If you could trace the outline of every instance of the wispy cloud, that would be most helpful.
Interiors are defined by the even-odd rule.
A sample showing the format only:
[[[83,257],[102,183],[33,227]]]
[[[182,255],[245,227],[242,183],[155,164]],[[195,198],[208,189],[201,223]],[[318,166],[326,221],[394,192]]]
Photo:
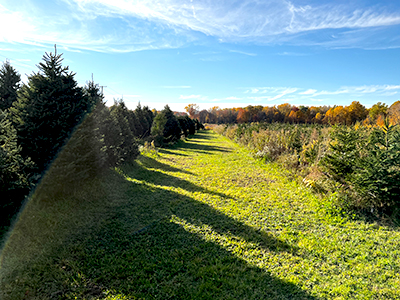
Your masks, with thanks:
[[[362,86],[356,86],[342,87],[336,90],[332,91],[322,90],[323,91],[311,90],[311,89],[299,94],[303,94],[304,95],[307,91],[307,95],[317,96],[324,95],[332,95],[347,94],[358,95],[362,96],[364,94],[381,94],[384,92],[396,90],[400,90],[400,85],[371,85],[367,86],[366,85]]]
[[[307,95],[314,94],[318,91],[314,89],[309,89],[303,92],[298,93],[301,95]]]
[[[281,53],[277,53],[277,55],[284,56],[305,56],[309,55],[305,53],[289,52],[279,52]]]
[[[291,88],[283,87],[262,87],[258,88],[251,88],[250,90],[252,94],[258,94],[260,95],[248,97],[248,99],[259,101],[261,100],[272,101],[279,99],[287,95],[295,93],[298,89],[299,88],[295,88],[289,87]],[[268,94],[269,95],[264,95],[264,94]]]
[[[285,44],[324,45],[328,47],[400,47],[400,41],[392,38],[393,34],[389,29],[400,25],[400,10],[398,5],[385,6],[381,5],[367,6],[352,3],[344,4],[310,1],[301,1],[307,5],[300,5],[298,0],[279,0],[261,1],[252,0],[234,1],[217,1],[199,0],[195,1],[177,0],[149,0],[145,1],[123,0],[70,0],[54,1],[44,9],[42,5],[35,5],[35,0],[30,1],[22,0],[0,5],[0,26],[7,29],[0,32],[0,41],[39,45],[45,45],[57,43],[73,50],[91,50],[109,52],[123,52],[164,48],[177,48],[210,35],[224,42],[254,42],[260,44]],[[231,52],[252,56],[257,54],[232,49]],[[284,52],[280,55],[300,55],[297,53]],[[313,34],[324,30],[332,34]]]
[[[248,56],[257,56],[257,54],[253,53],[246,52],[235,50],[229,50],[229,52],[236,53]]]
[[[386,98],[389,102],[394,100],[387,97],[393,97],[400,93],[400,85],[365,85],[363,86],[347,86],[341,87],[335,90],[320,90],[311,88],[307,89],[295,87],[255,87],[247,88],[243,93],[248,95],[246,99],[257,102],[267,102],[278,103],[289,102],[306,103],[310,101],[318,101],[316,102],[326,101],[332,104],[340,102],[348,105],[352,101],[355,99],[359,99],[361,101],[384,101]]]

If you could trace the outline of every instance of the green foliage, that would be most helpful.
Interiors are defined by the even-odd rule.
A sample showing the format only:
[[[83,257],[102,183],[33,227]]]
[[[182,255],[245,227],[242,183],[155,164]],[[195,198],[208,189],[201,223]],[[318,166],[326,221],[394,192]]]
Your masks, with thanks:
[[[164,108],[154,119],[151,130],[151,134],[156,142],[156,146],[161,146],[166,144],[175,142],[180,139],[182,130],[177,119],[167,104]]]
[[[303,176],[303,183],[319,193],[335,193],[342,196],[334,198],[337,200],[334,206],[339,207],[338,211],[355,210],[369,213],[372,211],[381,214],[395,215],[400,213],[399,193],[400,165],[400,129],[396,126],[390,126],[388,117],[383,127],[371,130],[360,126],[343,126],[323,127],[315,125],[262,124],[258,123],[229,126],[215,126],[214,130],[250,148],[255,156],[270,161],[274,161],[287,168],[294,170]]]
[[[110,139],[105,138],[105,134],[110,134],[110,128],[105,132],[106,126],[116,126],[116,124],[108,122],[110,117],[108,110],[104,105],[102,101],[102,96],[100,93],[99,86],[90,81],[84,89],[86,95],[91,98],[97,104],[91,113],[89,113],[73,133],[66,144],[59,153],[47,175],[50,179],[46,180],[40,188],[55,191],[59,193],[67,193],[70,186],[73,185],[83,184],[89,179],[94,177],[102,172],[107,166],[116,166],[110,163],[115,157],[109,158],[110,145],[106,145],[105,141]],[[111,155],[115,154],[111,150]]]
[[[329,151],[324,157],[321,162],[321,164],[332,178],[336,181],[340,182],[348,186],[348,182],[350,181],[354,171],[358,167],[360,155],[360,139],[361,137],[359,132],[350,127],[342,126],[333,126],[331,133],[332,143],[331,141]]]
[[[153,120],[153,113],[148,109],[150,108],[146,107],[142,108],[140,104],[140,102],[133,112],[135,116],[138,123],[138,128],[136,136],[142,139],[148,137],[151,133],[151,128]]]
[[[332,131],[332,141],[326,155],[320,162],[328,174],[331,180],[340,184],[345,188],[341,190],[347,195],[343,195],[343,206],[350,206],[358,209],[381,213],[385,213],[391,215],[399,210],[400,188],[399,184],[400,176],[400,134],[397,126],[391,126],[386,118],[386,124],[381,128],[375,128],[370,132],[350,127],[335,127]]]
[[[55,157],[58,152],[65,143],[74,129],[83,119],[85,115],[91,111],[94,104],[91,98],[85,95],[82,88],[78,87],[74,76],[75,74],[68,71],[68,67],[63,67],[61,55],[51,53],[43,55],[43,61],[38,64],[39,72],[28,77],[28,83],[21,88],[18,100],[10,109],[12,113],[13,121],[18,133],[18,140],[22,148],[21,154],[25,157],[30,156],[36,165],[38,173],[42,173]]]
[[[184,136],[187,137],[190,135],[191,135],[195,134],[196,130],[196,123],[186,115],[187,116],[181,116],[177,118],[178,121],[181,129]]]
[[[20,83],[21,79],[17,71],[11,66],[9,62],[5,62],[2,66],[0,70],[0,110],[5,110],[11,107],[13,103],[17,100],[17,93],[20,87]]]
[[[359,193],[362,198],[361,202],[362,206],[370,207],[389,214],[400,212],[400,131],[398,126],[390,126],[387,118],[386,123],[382,128],[375,128],[370,136],[370,140],[367,146],[367,152],[365,156],[361,156],[360,161],[360,167],[354,175],[354,184]]]
[[[29,175],[28,171],[33,165],[32,161],[28,158],[21,157],[21,148],[17,142],[17,136],[16,131],[8,117],[6,111],[0,110],[0,196],[0,227],[6,225],[10,219],[18,210],[25,196],[29,191],[31,185],[28,179]]]
[[[373,105],[369,111],[369,116],[372,121],[375,121],[380,115],[384,117],[386,117],[386,116],[388,112],[388,106],[384,103],[378,102],[378,103]]]
[[[132,131],[131,126],[135,126],[134,121],[129,122],[132,115],[125,105],[122,99],[118,101],[115,101],[114,105],[110,107],[110,114],[118,128],[120,133],[115,137],[114,145],[117,149],[118,155],[120,161],[129,161],[135,159],[139,155],[138,144]]]
[[[49,198],[45,190],[35,194],[22,214],[2,252],[0,279],[0,298],[5,300],[28,299],[259,299],[399,299],[400,239],[399,228],[353,220],[347,217],[324,213],[337,210],[334,204],[341,195],[317,196],[296,181],[289,178],[291,173],[274,163],[264,164],[250,156],[249,151],[229,140],[210,131],[202,131],[189,140],[182,142],[175,149],[159,150],[158,156],[140,156],[133,164],[111,169],[81,186],[70,185],[71,192]]]

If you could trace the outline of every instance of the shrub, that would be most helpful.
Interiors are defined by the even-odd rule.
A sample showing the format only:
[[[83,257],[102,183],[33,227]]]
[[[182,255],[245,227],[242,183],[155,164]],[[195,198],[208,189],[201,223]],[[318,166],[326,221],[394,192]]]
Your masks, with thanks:
[[[381,128],[375,128],[372,132],[367,148],[367,155],[360,158],[360,166],[354,174],[353,179],[355,187],[363,200],[360,204],[389,214],[400,208],[400,131],[397,126],[390,126],[387,118],[386,124]]]

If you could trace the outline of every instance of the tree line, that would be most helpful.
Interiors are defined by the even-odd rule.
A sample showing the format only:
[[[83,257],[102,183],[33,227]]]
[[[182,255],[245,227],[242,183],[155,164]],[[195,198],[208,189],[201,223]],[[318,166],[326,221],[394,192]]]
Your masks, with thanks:
[[[5,62],[0,69],[0,181],[1,185],[0,216],[0,227],[9,225],[9,220],[19,209],[24,199],[46,173],[55,178],[51,182],[60,190],[67,190],[71,183],[79,183],[103,170],[134,160],[139,154],[139,145],[147,141],[154,141],[155,146],[161,146],[175,142],[194,133],[203,127],[201,123],[186,116],[175,116],[167,104],[160,112],[138,105],[135,110],[128,109],[123,100],[115,100],[111,107],[106,106],[99,86],[90,80],[84,87],[78,86],[74,73],[70,71],[68,66],[62,66],[63,57],[55,48],[55,53],[45,53],[41,62],[37,66],[39,70],[28,77],[27,83],[21,83],[21,77],[9,62]]]
[[[206,110],[201,110],[197,104],[190,104],[184,108],[192,118],[198,118],[200,122],[204,123],[219,124],[239,124],[255,122],[261,122],[272,123],[277,122],[281,123],[304,124],[309,124],[350,125],[360,122],[364,125],[376,125],[383,126],[385,118],[389,118],[392,124],[400,124],[400,100],[389,106],[384,103],[378,102],[368,109],[358,101],[354,101],[348,106],[297,106],[286,103],[275,106],[249,106],[242,108],[228,108],[222,109],[216,106]]]

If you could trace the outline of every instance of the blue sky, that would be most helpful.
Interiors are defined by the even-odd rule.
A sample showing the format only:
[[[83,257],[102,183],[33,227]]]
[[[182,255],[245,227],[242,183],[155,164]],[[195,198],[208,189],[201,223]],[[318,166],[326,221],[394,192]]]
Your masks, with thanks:
[[[141,0],[0,0],[0,60],[9,59],[26,82],[26,75],[32,74],[45,52],[53,52],[56,43],[58,51],[64,53],[64,64],[77,73],[76,78],[82,86],[94,75],[95,82],[104,86],[104,93],[110,105],[114,98],[123,98],[129,108],[135,108],[138,102],[160,110],[167,103],[174,110],[183,111],[188,103],[197,103],[203,110],[212,107],[243,107],[249,105],[277,105],[288,102],[294,105],[348,105],[355,100],[369,107],[379,101],[390,105],[400,99],[400,1],[388,0],[375,1],[363,0],[267,0]]]

